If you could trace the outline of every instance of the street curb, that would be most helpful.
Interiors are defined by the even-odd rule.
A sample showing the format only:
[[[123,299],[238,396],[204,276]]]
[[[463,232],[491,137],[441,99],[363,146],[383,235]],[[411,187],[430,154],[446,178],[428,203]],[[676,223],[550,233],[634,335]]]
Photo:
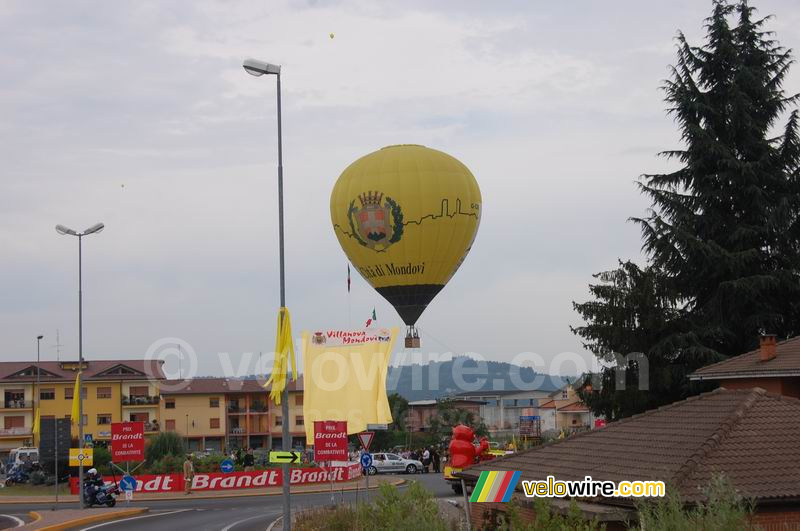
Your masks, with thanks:
[[[149,508],[143,507],[142,508],[128,509],[122,511],[107,513],[97,514],[51,525],[38,528],[38,531],[61,531],[73,527],[93,523],[120,519],[147,512]],[[31,512],[37,514],[41,520],[39,513]]]
[[[223,494],[212,496],[198,496],[192,499],[197,499],[201,500],[206,498],[213,499],[263,496],[277,496],[282,495],[282,492],[263,493],[254,493],[242,492],[240,493]],[[13,500],[15,501],[0,500],[0,506],[4,505],[25,504],[52,504],[54,500]],[[144,503],[152,501],[158,502],[163,501],[173,501],[190,499],[188,495],[174,496],[166,497],[150,498],[139,500]],[[305,490],[298,492],[292,492],[291,495],[314,494],[325,493],[330,492],[330,487],[325,487],[312,490]],[[408,480],[400,479],[390,483],[394,486],[400,486]],[[343,489],[347,491],[364,490],[363,488],[357,488],[349,487],[353,482],[347,482],[348,488]],[[77,503],[77,500],[69,500],[59,501],[59,504],[64,503]],[[377,484],[369,487],[372,489],[377,488]]]
[[[31,522],[28,523],[34,523],[42,519],[42,515],[35,511],[30,511],[29,514],[30,519],[31,517]]]

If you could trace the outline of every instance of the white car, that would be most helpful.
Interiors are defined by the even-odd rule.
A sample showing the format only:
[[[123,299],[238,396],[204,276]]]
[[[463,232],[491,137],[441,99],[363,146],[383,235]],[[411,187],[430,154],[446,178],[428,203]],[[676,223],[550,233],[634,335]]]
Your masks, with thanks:
[[[390,453],[375,453],[373,456],[373,465],[366,470],[370,475],[374,475],[378,473],[403,472],[410,474],[421,473],[423,470],[423,465],[419,460],[405,459],[396,454]]]

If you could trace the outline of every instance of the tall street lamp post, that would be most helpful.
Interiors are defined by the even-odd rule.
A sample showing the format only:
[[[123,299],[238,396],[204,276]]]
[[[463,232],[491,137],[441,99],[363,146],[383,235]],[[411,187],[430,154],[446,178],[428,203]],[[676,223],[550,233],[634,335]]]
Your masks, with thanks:
[[[78,422],[79,432],[78,443],[81,453],[84,446],[83,400],[83,385],[81,373],[83,365],[82,338],[82,237],[92,234],[101,232],[104,228],[104,223],[98,223],[81,232],[77,232],[62,225],[56,225],[56,230],[59,234],[75,236],[78,238],[78,274],[79,288],[78,292],[79,298],[79,361],[78,376],[79,380],[78,391],[79,409]],[[80,508],[84,509],[83,482],[84,474],[82,460],[79,463],[79,475],[78,479],[79,491]]]
[[[246,59],[243,63],[243,68],[252,76],[275,75],[277,80],[277,126],[278,160],[278,204],[279,226],[279,265],[280,287],[280,308],[286,307],[285,294],[284,239],[283,171],[282,162],[282,132],[281,109],[281,85],[280,66],[253,59]],[[283,531],[289,531],[291,527],[289,472],[289,464],[285,462],[282,466],[283,483],[282,487],[283,501]],[[282,420],[282,450],[287,451],[291,450],[291,444],[289,428],[288,380],[282,392],[281,402]],[[279,331],[282,327],[282,323],[279,323]]]
[[[35,409],[34,410],[34,418],[38,417],[41,418],[40,411],[40,366],[40,343],[44,336],[39,334],[37,337],[37,358],[36,381],[36,388],[33,396]],[[38,442],[34,440],[34,446]],[[42,435],[39,435],[40,440]]]

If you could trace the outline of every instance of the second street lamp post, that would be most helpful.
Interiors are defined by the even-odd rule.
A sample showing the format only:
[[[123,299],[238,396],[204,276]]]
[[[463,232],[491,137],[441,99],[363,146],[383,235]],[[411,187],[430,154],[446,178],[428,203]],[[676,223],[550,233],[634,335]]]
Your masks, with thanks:
[[[252,76],[275,75],[277,80],[277,126],[278,160],[278,204],[279,226],[279,265],[280,287],[280,308],[286,307],[285,294],[284,239],[283,171],[282,164],[282,132],[281,109],[281,85],[280,66],[253,59],[246,59],[243,63],[243,68]],[[283,531],[289,531],[291,527],[289,464],[285,462],[282,466],[283,483],[282,487],[283,501]],[[282,450],[287,451],[291,450],[291,444],[289,426],[288,386],[288,373],[281,398],[282,426]],[[278,330],[282,329],[281,322]]]
[[[78,441],[79,449],[82,451],[84,444],[83,401],[83,385],[81,373],[83,365],[82,338],[82,237],[92,234],[101,232],[104,228],[104,223],[98,223],[81,232],[77,232],[62,225],[56,225],[56,231],[62,235],[69,235],[78,237],[78,251],[79,311],[79,353],[78,376],[79,380],[78,391],[79,412],[78,419],[79,434]],[[79,474],[78,481],[80,508],[84,509],[83,481],[84,474],[82,460],[79,463]]]
[[[36,381],[36,389],[33,396],[35,409],[34,412],[34,418],[38,418],[41,419],[40,410],[40,402],[41,398],[40,395],[40,343],[44,336],[39,334],[37,337],[37,358]],[[34,445],[37,445],[37,442],[34,438]],[[41,433],[41,427],[39,427],[39,433]],[[41,440],[41,435],[39,435],[39,439]]]

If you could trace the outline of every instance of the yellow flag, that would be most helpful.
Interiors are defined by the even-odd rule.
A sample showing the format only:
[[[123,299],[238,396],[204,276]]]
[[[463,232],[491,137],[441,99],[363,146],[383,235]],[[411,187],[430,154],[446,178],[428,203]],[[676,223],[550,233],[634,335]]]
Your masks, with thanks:
[[[75,424],[79,422],[80,412],[80,403],[81,381],[81,374],[79,370],[76,378],[74,386],[72,407],[71,414],[71,423]]]
[[[32,432],[34,438],[39,436],[40,432],[40,408],[37,408],[36,413],[34,420]]]
[[[358,330],[324,330],[313,333],[303,332],[302,347],[304,367],[304,388],[303,411],[307,441],[314,441],[314,421],[332,420],[347,421],[347,432],[351,434],[366,430],[368,424],[388,424],[393,421],[387,395],[386,380],[392,349],[398,332],[397,328],[369,328]]]
[[[277,331],[275,351],[275,359],[272,372],[264,387],[268,387],[271,385],[270,397],[276,405],[280,405],[282,393],[285,387],[288,373],[288,365],[290,359],[292,371],[293,381],[297,380],[296,360],[293,344],[289,312],[287,308],[283,307],[279,310],[277,325]]]

